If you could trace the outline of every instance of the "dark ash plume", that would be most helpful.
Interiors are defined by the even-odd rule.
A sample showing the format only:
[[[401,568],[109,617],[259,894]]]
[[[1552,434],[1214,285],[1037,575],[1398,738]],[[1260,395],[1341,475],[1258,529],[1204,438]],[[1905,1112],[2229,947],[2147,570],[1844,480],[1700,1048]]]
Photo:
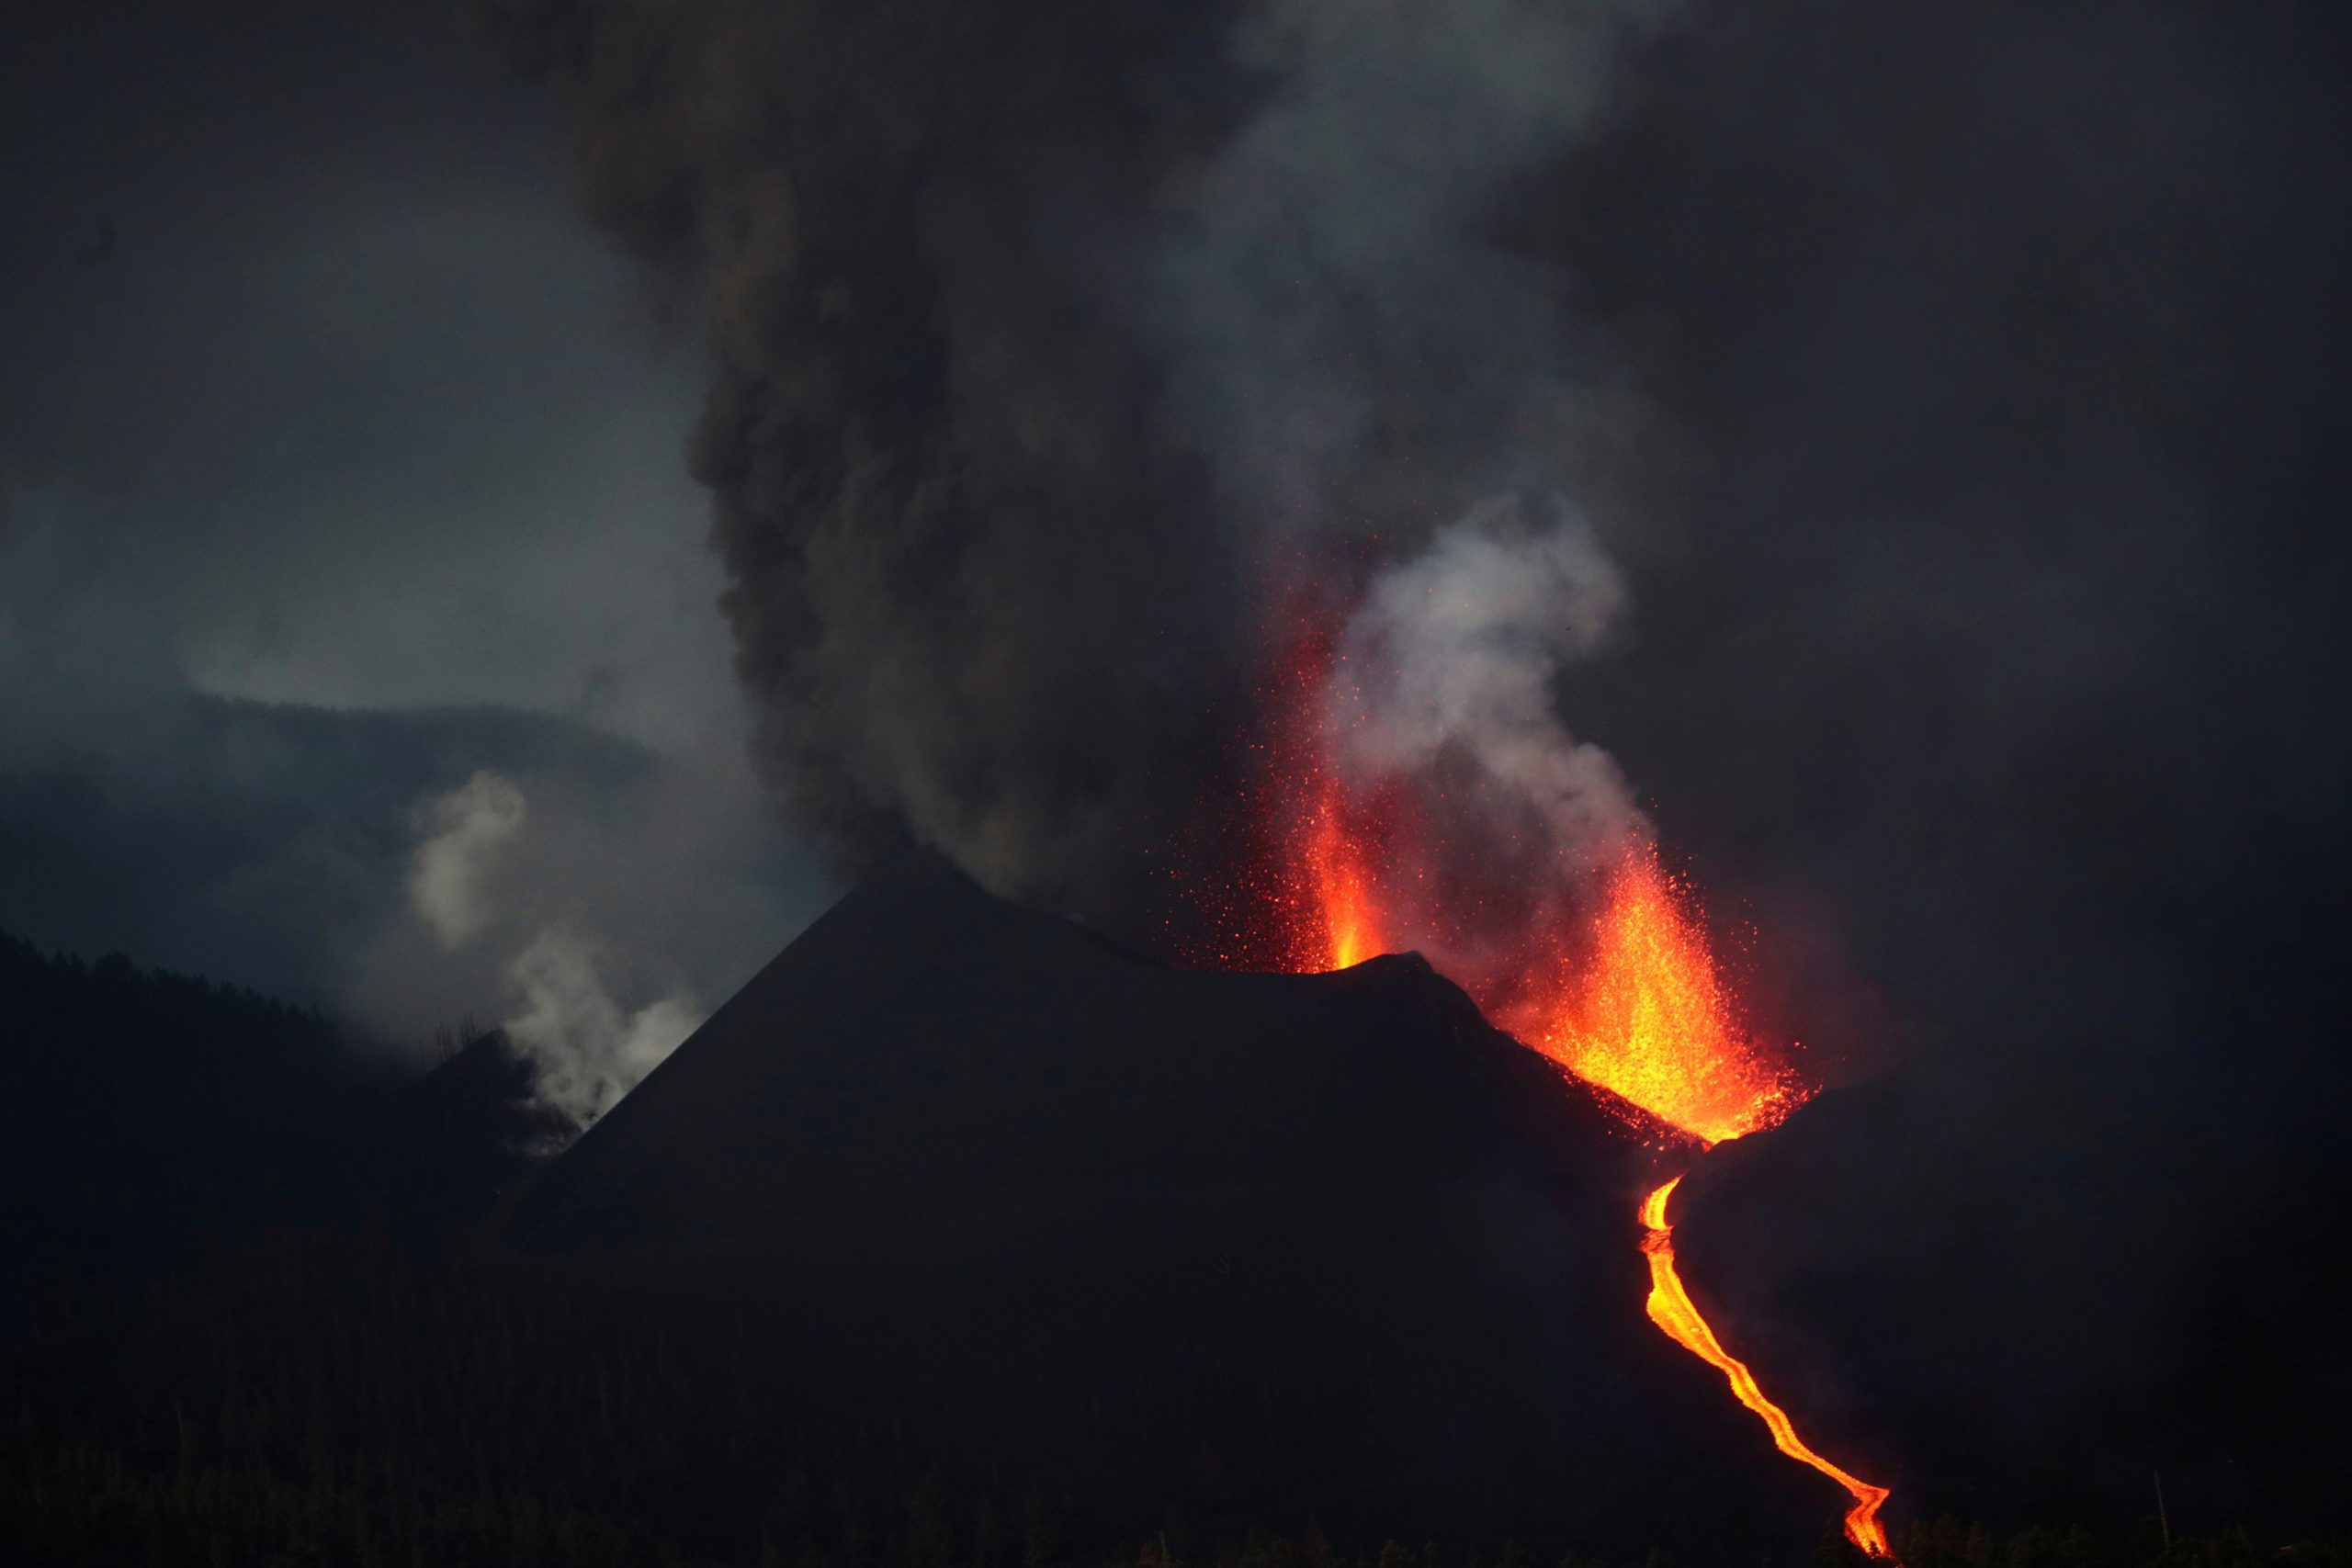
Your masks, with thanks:
[[[1656,7],[1631,0],[1542,6],[1507,0],[1361,4],[741,4],[574,1],[492,7],[514,56],[571,84],[594,212],[668,271],[709,322],[718,368],[692,454],[713,494],[741,672],[763,704],[764,757],[795,812],[854,859],[899,835],[934,842],[996,886],[1131,917],[1139,876],[1198,803],[1242,728],[1270,572],[1403,553],[1491,493],[1531,485],[1569,489],[1606,531],[1611,501],[1582,458],[1624,443],[1625,412],[1577,359],[1557,276],[1486,238],[1503,192],[1590,124],[1617,42]]]

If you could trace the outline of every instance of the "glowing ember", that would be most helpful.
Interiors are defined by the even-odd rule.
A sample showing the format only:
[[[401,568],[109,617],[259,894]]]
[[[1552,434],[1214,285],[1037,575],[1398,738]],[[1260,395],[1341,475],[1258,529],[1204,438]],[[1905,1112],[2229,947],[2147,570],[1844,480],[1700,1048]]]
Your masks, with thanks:
[[[1686,887],[1668,875],[1647,843],[1627,841],[1601,877],[1555,846],[1504,840],[1473,848],[1459,818],[1425,781],[1390,778],[1357,784],[1344,775],[1332,696],[1350,678],[1327,615],[1296,600],[1286,617],[1288,635],[1261,695],[1271,730],[1261,756],[1268,774],[1261,833],[1272,863],[1251,868],[1256,918],[1273,929],[1229,945],[1297,972],[1345,968],[1388,949],[1418,948],[1464,987],[1491,1020],[1572,1072],[1709,1145],[1778,1123],[1807,1096],[1778,1051],[1742,1028]]]
[[[1787,1414],[1765,1395],[1750,1370],[1726,1351],[1690,1298],[1678,1276],[1667,1212],[1669,1198],[1682,1178],[1678,1176],[1649,1194],[1640,1211],[1645,1233],[1640,1245],[1649,1262],[1652,1284],[1646,1305],[1649,1317],[1672,1339],[1723,1373],[1739,1402],[1763,1420],[1780,1451],[1813,1468],[1839,1483],[1855,1500],[1843,1519],[1846,1538],[1871,1556],[1894,1561],[1885,1532],[1876,1515],[1890,1495],[1889,1490],[1860,1480],[1815,1452],[1797,1435]]]
[[[1258,762],[1280,803],[1246,824],[1244,886],[1208,890],[1215,949],[1198,955],[1222,965],[1310,973],[1346,968],[1389,950],[1395,926],[1378,869],[1391,862],[1399,792],[1393,787],[1353,792],[1341,784],[1333,755],[1327,705],[1337,654],[1328,617],[1303,597],[1291,618],[1295,630],[1257,693],[1269,728],[1258,750]]]

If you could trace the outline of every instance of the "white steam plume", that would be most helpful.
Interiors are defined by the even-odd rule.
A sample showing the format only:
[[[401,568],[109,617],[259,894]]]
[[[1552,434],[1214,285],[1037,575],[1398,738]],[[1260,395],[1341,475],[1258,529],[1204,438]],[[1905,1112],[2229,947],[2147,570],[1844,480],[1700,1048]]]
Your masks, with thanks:
[[[631,1012],[614,1000],[604,981],[605,955],[594,939],[574,929],[559,925],[542,931],[507,966],[507,976],[523,1008],[503,1024],[508,1039],[534,1063],[538,1100],[582,1128],[599,1118],[699,1026],[703,1015],[689,998],[666,996]]]
[[[1451,754],[1474,763],[1489,804],[1534,814],[1557,851],[1576,863],[1593,863],[1642,825],[1622,772],[1605,750],[1569,733],[1557,714],[1554,686],[1560,671],[1606,645],[1626,612],[1628,597],[1623,579],[1584,519],[1563,500],[1552,496],[1538,510],[1516,500],[1489,500],[1436,535],[1424,553],[1379,574],[1346,630],[1341,653],[1348,678],[1334,684],[1342,766],[1360,780],[1426,773]]]
[[[510,1044],[532,1064],[537,1101],[582,1129],[600,1117],[699,1025],[703,1013],[691,995],[673,989],[636,1006],[623,1000],[615,988],[642,996],[651,991],[571,909],[538,909],[536,896],[548,883],[533,865],[526,796],[511,780],[484,770],[458,788],[422,802],[413,818],[425,835],[415,848],[409,884],[412,908],[447,949],[480,944],[507,953],[500,971],[513,1008],[503,1025]]]

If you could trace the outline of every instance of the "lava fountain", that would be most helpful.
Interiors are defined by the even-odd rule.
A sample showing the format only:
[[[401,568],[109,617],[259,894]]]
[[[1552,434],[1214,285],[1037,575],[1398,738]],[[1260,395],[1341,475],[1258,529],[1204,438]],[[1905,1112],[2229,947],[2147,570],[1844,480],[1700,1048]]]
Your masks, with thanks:
[[[1502,906],[1510,934],[1497,940],[1498,908],[1445,892],[1442,863],[1455,846],[1430,824],[1444,813],[1394,779],[1362,791],[1342,775],[1329,688],[1346,676],[1325,623],[1302,616],[1262,694],[1272,729],[1265,747],[1268,865],[1253,868],[1252,902],[1279,929],[1255,953],[1274,966],[1311,972],[1348,967],[1392,946],[1420,946],[1503,1028],[1568,1071],[1708,1146],[1777,1126],[1814,1092],[1782,1052],[1744,1028],[1686,882],[1667,872],[1650,843],[1629,839],[1600,871],[1517,853],[1514,870],[1544,886]],[[1826,1459],[1800,1437],[1788,1412],[1766,1395],[1751,1370],[1726,1349],[1679,1280],[1667,1209],[1684,1170],[1650,1191],[1640,1205],[1641,1243],[1651,1278],[1646,1314],[1664,1334],[1723,1374],[1736,1400],[1764,1423],[1779,1450],[1836,1482],[1853,1498],[1843,1522],[1846,1538],[1871,1558],[1894,1561],[1878,1512],[1890,1493]]]
[[[1494,1010],[1497,1022],[1587,1082],[1600,1086],[1709,1145],[1776,1125],[1809,1095],[1809,1089],[1766,1045],[1742,1030],[1685,886],[1667,874],[1648,846],[1628,845],[1608,875],[1603,905],[1581,965],[1566,954],[1545,954],[1550,972],[1520,998]]]

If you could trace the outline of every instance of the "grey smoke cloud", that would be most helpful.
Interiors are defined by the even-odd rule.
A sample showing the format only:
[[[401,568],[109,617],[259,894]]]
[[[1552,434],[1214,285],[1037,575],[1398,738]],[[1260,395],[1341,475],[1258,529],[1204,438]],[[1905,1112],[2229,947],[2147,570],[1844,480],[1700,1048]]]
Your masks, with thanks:
[[[1203,446],[1239,527],[1255,535],[1303,528],[1352,537],[1426,531],[1426,506],[1451,516],[1484,490],[1511,482],[1600,485],[1594,469],[1628,403],[1577,334],[1568,303],[1546,269],[1494,243],[1488,218],[1510,186],[1589,133],[1608,106],[1619,53],[1674,12],[1673,0],[1587,0],[1552,6],[1498,0],[1334,2],[1271,0],[1239,13],[1225,43],[1231,67],[1270,83],[1246,119],[1195,166],[1172,171],[1156,196],[1183,219],[1153,239],[1135,303],[1172,348],[1171,391],[1183,432]]]
[[[508,1039],[533,1063],[537,1100],[582,1128],[600,1117],[700,1025],[705,1015],[688,996],[660,997],[631,1011],[615,1000],[606,986],[606,953],[591,936],[560,926],[540,931],[507,965],[506,975],[521,1008],[503,1024]]]
[[[705,507],[678,451],[709,367],[695,342],[647,316],[635,267],[571,212],[560,135],[485,53],[461,6],[325,7],[243,0],[197,12],[151,0],[96,0],[12,15],[0,64],[0,135],[40,153],[0,165],[3,367],[0,371],[0,929],[49,948],[133,957],[321,1005],[419,1046],[450,1019],[494,1016],[508,986],[492,937],[511,875],[542,877],[607,944],[611,985],[721,993],[774,951],[830,890],[762,800],[744,751],[748,721],[716,603],[726,579],[704,542]],[[415,807],[487,771],[528,796],[528,832],[440,886],[454,948],[415,915]],[[101,221],[116,237],[102,257],[76,260]]]
[[[507,993],[506,966],[545,929],[592,932],[614,1041],[662,996],[725,994],[822,895],[735,761],[731,635],[771,781],[850,861],[902,832],[943,842],[1000,886],[1113,913],[1134,905],[1137,863],[1244,769],[1264,558],[1331,576],[1334,599],[1415,562],[1485,495],[1560,491],[1585,515],[1640,608],[1640,636],[1549,665],[1561,727],[1613,754],[1723,904],[1786,911],[1944,1021],[1943,1079],[1860,1120],[1838,1224],[1752,1226],[1757,1269],[1789,1271],[1783,1333],[1823,1301],[1906,1328],[1849,1387],[1960,1403],[2020,1391],[2007,1453],[2115,1451],[2051,1416],[2178,1381],[2117,1335],[2102,1391],[2040,1332],[2062,1297],[2077,1323],[2186,1321],[2228,1247],[2254,1265],[2342,1230],[2346,691],[2346,151],[2343,7],[2192,0],[1690,0],[1679,12],[1579,5],[526,0],[496,6],[520,52],[565,79],[591,213],[654,265],[672,316],[707,333],[708,362],[643,329],[635,277],[568,218],[562,150],[435,7],[90,3],[27,10],[0,61],[6,209],[0,422],[0,925],[346,1006],[409,1033]],[[528,796],[473,941],[448,950],[410,905],[414,807],[488,768]],[[704,402],[691,464],[717,502],[717,564],[674,445]],[[2035,1267],[1953,1270],[1951,1235]]]

